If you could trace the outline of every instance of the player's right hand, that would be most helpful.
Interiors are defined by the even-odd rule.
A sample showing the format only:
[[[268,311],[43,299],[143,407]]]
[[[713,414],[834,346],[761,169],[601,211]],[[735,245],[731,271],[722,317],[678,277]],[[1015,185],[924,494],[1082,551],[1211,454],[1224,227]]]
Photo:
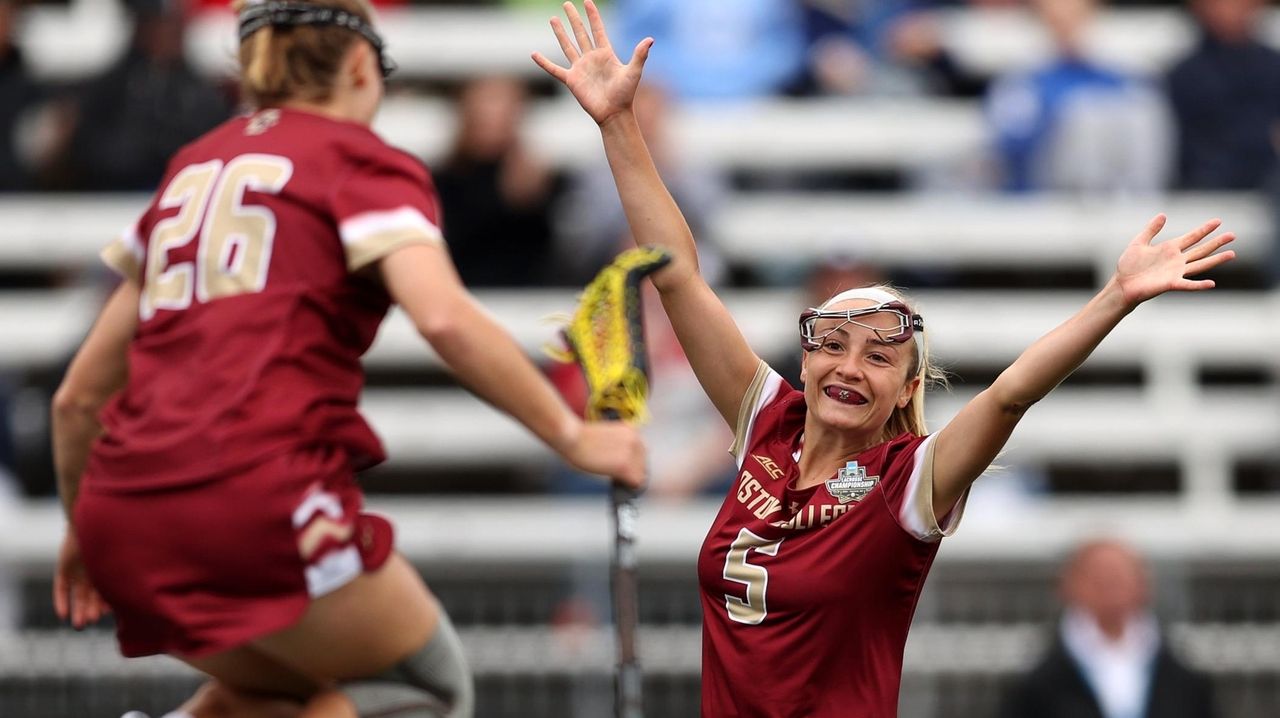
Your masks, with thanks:
[[[617,421],[602,421],[583,424],[575,437],[561,452],[566,461],[582,471],[612,478],[630,489],[637,490],[642,488],[645,482],[647,450],[636,427]]]
[[[111,609],[93,586],[84,568],[76,534],[69,528],[62,543],[54,576],[53,601],[56,613],[61,620],[69,620],[73,628],[80,629],[97,621]]]

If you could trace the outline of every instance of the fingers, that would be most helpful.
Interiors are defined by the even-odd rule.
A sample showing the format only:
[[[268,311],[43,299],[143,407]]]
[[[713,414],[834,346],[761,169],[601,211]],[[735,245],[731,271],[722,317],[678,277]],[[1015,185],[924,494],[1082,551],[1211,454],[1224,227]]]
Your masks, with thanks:
[[[1189,276],[1194,276],[1205,272],[1234,259],[1236,255],[1234,251],[1227,251],[1194,261],[1188,263],[1184,271],[1184,277]]]
[[[1215,288],[1215,282],[1212,280],[1194,280],[1182,279],[1175,283],[1173,288],[1180,291],[1202,291]]]
[[[1210,220],[1199,227],[1179,237],[1177,241],[1180,250],[1185,250],[1193,246],[1219,227],[1222,223],[1220,219],[1215,218]]]
[[[580,15],[575,5],[571,2],[565,2],[564,7],[565,13],[568,19],[579,47],[584,53],[594,49],[594,45],[583,23]]]
[[[591,0],[585,0],[585,6],[588,22],[590,26],[592,38],[596,48],[610,48],[611,46],[602,17],[595,3]]]
[[[532,57],[533,61],[546,72],[554,78],[562,83],[567,81],[568,70],[557,65],[538,52],[533,52]]]
[[[638,42],[628,66],[642,70],[649,56],[650,50],[654,43],[654,39],[650,37]]]
[[[1132,244],[1140,244],[1149,245],[1155,237],[1163,228],[1167,220],[1166,214],[1161,213],[1153,217],[1143,231],[1138,234],[1133,240]]]
[[[53,601],[55,612],[59,619],[64,621],[68,619],[69,608],[68,603],[68,588],[66,579],[62,571],[55,572],[53,590]]]
[[[1212,254],[1222,247],[1234,240],[1236,236],[1233,232],[1228,232],[1215,237],[1201,245],[1191,247],[1184,255],[1185,259],[1190,262],[1202,259]]]
[[[553,31],[567,59],[571,65],[577,62],[581,55],[570,39],[561,21],[558,17],[553,17],[550,21]]]

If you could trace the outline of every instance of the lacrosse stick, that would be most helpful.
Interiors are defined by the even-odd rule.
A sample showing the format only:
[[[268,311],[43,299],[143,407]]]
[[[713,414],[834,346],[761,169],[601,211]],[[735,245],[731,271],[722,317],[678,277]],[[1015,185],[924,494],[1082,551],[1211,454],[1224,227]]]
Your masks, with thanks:
[[[582,369],[588,388],[587,418],[639,422],[647,418],[648,365],[642,321],[641,279],[670,262],[670,256],[660,249],[644,247],[625,251],[599,273],[583,291],[576,311],[563,333],[571,356]],[[619,718],[642,718],[642,678],[636,648],[638,617],[638,596],[634,540],[637,517],[636,492],[615,481],[610,492],[615,537],[611,568],[611,583],[617,640],[618,670],[615,679],[615,715]]]

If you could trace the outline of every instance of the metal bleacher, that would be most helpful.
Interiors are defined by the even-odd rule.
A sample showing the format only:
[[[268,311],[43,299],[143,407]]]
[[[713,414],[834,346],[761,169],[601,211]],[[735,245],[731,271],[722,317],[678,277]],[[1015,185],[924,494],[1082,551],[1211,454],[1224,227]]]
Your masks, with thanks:
[[[1030,412],[1000,460],[1007,472],[980,481],[959,535],[946,541],[919,607],[906,656],[901,713],[906,718],[990,717],[1006,682],[1035,659],[1055,615],[1054,584],[1058,559],[1085,535],[1112,534],[1137,545],[1155,564],[1157,605],[1177,648],[1214,679],[1224,718],[1264,718],[1280,713],[1280,501],[1274,490],[1280,465],[1280,291],[1244,288],[1161,298],[1130,316],[1081,369],[1085,381],[1069,382]],[[420,482],[421,494],[372,496],[370,504],[397,520],[399,547],[417,564],[460,627],[480,685],[480,717],[610,715],[611,650],[607,628],[564,620],[572,599],[602,613],[609,528],[602,497],[431,493],[433,478],[455,470],[480,477],[551,468],[553,458],[515,424],[459,389],[404,316],[394,312],[365,360],[372,381],[362,406],[389,448],[389,469]],[[1089,299],[1088,289],[1055,278],[1070,271],[1103,282],[1124,242],[1157,210],[1170,213],[1170,232],[1218,215],[1239,235],[1237,264],[1260,273],[1274,248],[1272,207],[1255,194],[1206,194],[1094,199],[1063,195],[1010,198],[981,193],[806,193],[772,189],[737,192],[712,217],[706,232],[734,267],[766,267],[847,252],[891,268],[994,267],[1039,278],[1016,288],[935,287],[913,292],[928,318],[931,347],[958,375],[954,390],[930,396],[930,424],[944,423],[987,378]],[[855,168],[911,173],[981,154],[986,139],[978,104],[922,98],[791,100],[681,110],[673,121],[674,139],[688,161],[736,171],[797,173]],[[0,586],[8,573],[22,599],[16,626],[0,629],[0,718],[114,717],[130,707],[162,713],[182,699],[198,679],[169,658],[123,662],[102,629],[75,635],[57,626],[45,599],[63,519],[48,497],[0,504]],[[0,371],[38,395],[33,376],[57,372],[87,330],[103,297],[92,267],[97,250],[141,210],[145,196],[0,196],[0,269],[71,280],[0,292]],[[699,641],[693,558],[719,501],[643,499],[640,523],[642,650],[650,715],[697,716]],[[479,7],[389,9],[383,19],[393,52],[411,80],[447,80],[495,71],[534,75],[529,50],[552,50],[542,15]],[[109,0],[77,0],[31,10],[26,50],[42,77],[71,80],[100,65],[124,42],[125,18]],[[986,72],[1031,63],[1045,45],[1023,12],[950,9],[943,18],[946,40],[968,66]],[[1100,53],[1134,68],[1159,69],[1190,44],[1192,35],[1185,13],[1170,9],[1108,10],[1095,40]],[[800,289],[770,285],[727,288],[725,302],[760,355],[775,358],[795,350],[794,319],[805,301]],[[592,166],[603,159],[597,132],[572,101],[560,96],[535,102],[526,129],[530,144],[562,171]],[[431,161],[443,156],[455,127],[451,107],[439,98],[393,94],[377,127],[391,141]],[[573,289],[487,290],[477,296],[534,356],[556,333],[545,318],[572,309]],[[1153,465],[1174,478],[1163,491],[1061,494],[1026,489],[1026,478],[1051,470],[1100,474]],[[187,47],[198,66],[213,75],[229,68],[232,31],[224,15],[200,19]],[[1271,13],[1266,32],[1280,43],[1280,15]],[[23,433],[39,434],[38,411]]]

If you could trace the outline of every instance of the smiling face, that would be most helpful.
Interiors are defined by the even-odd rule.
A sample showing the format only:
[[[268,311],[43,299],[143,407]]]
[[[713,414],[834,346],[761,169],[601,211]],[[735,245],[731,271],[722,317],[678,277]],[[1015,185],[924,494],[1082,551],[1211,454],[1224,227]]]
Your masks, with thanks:
[[[811,414],[822,423],[841,431],[865,433],[870,441],[880,437],[894,410],[906,408],[921,382],[919,376],[909,375],[916,362],[915,337],[901,343],[886,342],[876,330],[897,330],[900,317],[888,312],[878,312],[858,317],[857,324],[839,319],[818,319],[814,334],[823,337],[819,348],[804,355],[801,376],[807,405]],[[861,309],[875,304],[872,300],[852,299],[823,308],[829,310]]]

